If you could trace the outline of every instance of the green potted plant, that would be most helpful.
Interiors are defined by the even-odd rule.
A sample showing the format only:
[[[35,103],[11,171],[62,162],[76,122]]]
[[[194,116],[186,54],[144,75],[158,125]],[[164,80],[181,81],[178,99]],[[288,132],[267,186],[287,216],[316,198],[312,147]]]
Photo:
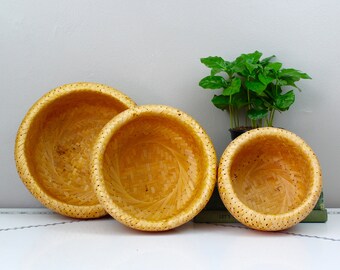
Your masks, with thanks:
[[[295,90],[302,91],[295,83],[302,79],[312,79],[309,75],[293,68],[283,68],[282,63],[274,61],[275,56],[262,58],[262,52],[256,51],[254,53],[242,54],[232,61],[227,61],[218,56],[210,56],[205,58],[201,58],[201,62],[210,69],[210,75],[200,80],[199,84],[202,88],[212,90],[219,91],[219,93],[214,95],[211,102],[219,109],[228,111],[230,116],[230,130],[232,139],[246,131],[253,128],[268,126],[274,126],[275,112],[283,112],[289,109],[295,100]],[[220,198],[216,187],[209,202],[203,211],[195,218],[195,222],[237,222],[226,210]],[[325,222],[327,219],[327,213],[323,204],[323,195],[321,195],[312,215],[306,222]]]
[[[230,131],[233,138],[247,130],[254,128],[266,126],[273,126],[275,113],[288,110],[295,100],[294,90],[301,90],[295,83],[301,79],[312,79],[309,75],[293,68],[283,68],[282,63],[273,61],[275,55],[261,59],[262,53],[256,50],[254,53],[242,54],[233,61],[225,61],[222,57],[216,56],[212,56],[205,58],[201,58],[201,62],[210,69],[210,75],[200,80],[199,84],[203,89],[219,90],[220,94],[214,95],[211,101],[218,109],[227,110],[230,116]]]

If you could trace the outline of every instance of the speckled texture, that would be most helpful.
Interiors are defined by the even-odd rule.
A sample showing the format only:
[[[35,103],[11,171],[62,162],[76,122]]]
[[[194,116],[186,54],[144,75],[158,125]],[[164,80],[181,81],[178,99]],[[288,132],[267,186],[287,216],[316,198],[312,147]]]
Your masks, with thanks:
[[[89,164],[93,144],[102,127],[115,116],[122,111],[135,106],[134,102],[128,97],[120,92],[108,86],[94,83],[74,83],[59,87],[47,93],[32,106],[21,123],[17,135],[15,149],[15,159],[18,172],[23,182],[32,194],[45,206],[63,215],[78,218],[93,218],[105,215],[105,211],[96,198],[90,178]]]
[[[322,187],[322,177],[320,165],[315,154],[305,141],[293,133],[283,129],[275,128],[259,128],[247,132],[232,141],[223,154],[220,161],[218,173],[218,187],[222,201],[233,216],[245,225],[254,229],[266,231],[274,231],[283,230],[293,226],[303,220],[313,209],[320,195]]]
[[[116,117],[106,125],[100,134],[94,148],[92,159],[92,178],[97,196],[107,212],[120,222],[132,228],[145,231],[165,231],[181,225],[190,220],[201,211],[208,201],[212,193],[216,180],[216,154],[211,141],[205,132],[193,118],[181,111],[167,106],[157,105],[146,105],[127,110]]]

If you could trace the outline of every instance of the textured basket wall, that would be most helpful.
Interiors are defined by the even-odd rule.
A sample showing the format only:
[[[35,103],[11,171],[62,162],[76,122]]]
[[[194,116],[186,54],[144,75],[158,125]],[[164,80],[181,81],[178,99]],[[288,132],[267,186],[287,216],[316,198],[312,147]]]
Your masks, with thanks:
[[[81,218],[92,218],[101,216],[105,214],[103,207],[99,204],[91,184],[89,165],[93,144],[102,127],[117,114],[136,105],[132,100],[120,92],[110,87],[101,84],[91,83],[75,83],[62,86],[51,91],[38,100],[27,113],[18,131],[15,149],[15,156],[17,169],[22,180],[33,195],[43,204],[47,207],[66,216]]]
[[[321,169],[315,153],[302,139],[291,132],[276,128],[261,128],[252,130],[243,134],[231,142],[223,154],[220,162],[218,176],[218,185],[221,198],[225,205],[234,217],[244,224],[255,229],[273,231],[286,229],[303,220],[313,209],[321,193],[322,185]]]
[[[92,176],[97,196],[104,207],[115,219],[128,226],[137,229],[147,231],[160,231],[172,229],[190,220],[201,211],[211,196],[216,180],[216,157],[214,148],[208,136],[195,120],[186,114],[174,108],[158,105],[149,105],[129,109],[117,116],[104,127],[96,143],[92,161]]]

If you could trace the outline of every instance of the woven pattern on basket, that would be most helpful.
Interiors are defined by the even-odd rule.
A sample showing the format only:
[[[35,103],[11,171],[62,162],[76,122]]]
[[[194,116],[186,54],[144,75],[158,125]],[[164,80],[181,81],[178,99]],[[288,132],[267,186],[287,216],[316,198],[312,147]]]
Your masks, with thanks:
[[[314,152],[302,139],[293,133],[283,129],[267,127],[251,130],[241,135],[231,142],[222,155],[220,162],[218,174],[218,186],[220,195],[223,202],[233,216],[242,223],[247,226],[255,229],[267,231],[274,231],[286,229],[302,221],[313,209],[321,193],[322,183],[321,168]]]
[[[46,115],[35,124],[41,128],[34,131],[37,143],[32,152],[32,161],[35,165],[36,177],[42,187],[52,194],[55,198],[73,205],[93,205],[98,203],[96,196],[93,190],[89,175],[90,175],[88,163],[90,159],[92,147],[97,135],[105,124],[114,116],[118,114],[118,108],[109,104],[105,99],[99,98],[92,95],[93,102],[88,101],[78,95],[69,96],[68,101],[71,105],[73,99],[74,105],[70,106],[66,105],[52,105]],[[89,92],[87,98],[92,98]],[[34,135],[32,134],[32,138],[34,141]]]
[[[106,213],[100,205],[93,188],[90,177],[90,162],[93,145],[100,131],[106,123],[119,113],[134,104],[129,98],[117,91],[107,86],[93,83],[77,83],[63,86],[53,90],[40,99],[31,109],[26,116],[18,132],[16,151],[17,168],[22,179],[33,195],[47,207],[67,216],[86,218],[100,216]]]
[[[266,214],[279,214],[287,212],[295,208],[300,205],[310,190],[312,183],[312,173],[311,166],[306,157],[302,155],[297,146],[283,138],[268,137],[258,139],[256,144],[245,145],[235,158],[231,170],[231,174],[234,188],[241,201],[256,211]]]
[[[135,121],[122,128],[124,129],[111,139],[106,151],[104,160],[105,176],[110,194],[118,205],[138,218],[155,219],[163,219],[168,218],[182,210],[190,201],[203,175],[200,169],[202,165],[198,157],[202,154],[190,136],[173,123],[159,119],[153,119],[151,118],[140,121]]]
[[[127,110],[108,123],[102,131],[96,144],[92,162],[92,175],[98,197],[108,213],[116,219],[126,225],[136,229],[148,231],[157,231],[168,230],[183,224],[191,219],[201,211],[210,198],[216,179],[216,155],[210,140],[200,126],[189,116],[173,108],[159,105],[146,105]]]

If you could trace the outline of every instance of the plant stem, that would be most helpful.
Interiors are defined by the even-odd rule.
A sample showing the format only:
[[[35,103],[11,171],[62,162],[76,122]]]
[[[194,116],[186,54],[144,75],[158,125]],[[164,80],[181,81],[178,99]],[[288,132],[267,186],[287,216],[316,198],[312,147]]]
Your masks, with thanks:
[[[273,107],[270,112],[270,116],[268,126],[270,127],[274,126],[273,125],[275,110]],[[275,80],[275,99],[278,95],[278,76],[276,73]]]
[[[231,97],[230,95],[229,109],[230,123],[230,127],[231,129],[234,128],[233,123],[233,119],[234,117],[233,112],[233,108],[231,104]]]
[[[239,116],[239,112],[237,109],[236,113],[237,119],[237,123],[236,124],[238,128],[240,125]]]
[[[250,101],[250,92],[248,88],[247,90],[247,94],[248,106],[248,110],[252,109],[251,108]],[[255,128],[256,126],[256,122],[255,120],[251,120],[251,124],[252,128]],[[249,80],[249,76],[247,79]]]
[[[233,124],[232,117],[233,116],[232,113],[232,108],[230,104],[229,107],[229,114],[230,126],[231,130],[233,128]]]
[[[273,126],[274,115],[275,113],[275,109],[272,109],[270,112],[270,117],[268,122],[268,126],[271,127]]]

